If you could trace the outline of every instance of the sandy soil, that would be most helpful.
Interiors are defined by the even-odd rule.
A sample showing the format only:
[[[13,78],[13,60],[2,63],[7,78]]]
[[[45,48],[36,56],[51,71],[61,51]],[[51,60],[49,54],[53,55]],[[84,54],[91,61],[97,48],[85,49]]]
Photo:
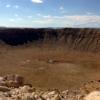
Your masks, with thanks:
[[[98,53],[81,52],[77,51],[69,51],[65,49],[60,48],[54,49],[56,48],[40,48],[32,46],[23,47],[19,46],[19,47],[0,46],[0,75],[14,74],[18,74],[24,77],[27,83],[31,83],[34,87],[39,88],[44,88],[42,89],[50,88],[54,89],[55,88],[63,90],[68,89],[78,88],[79,87],[83,84],[89,81],[94,80],[99,80],[100,78],[100,54]]]

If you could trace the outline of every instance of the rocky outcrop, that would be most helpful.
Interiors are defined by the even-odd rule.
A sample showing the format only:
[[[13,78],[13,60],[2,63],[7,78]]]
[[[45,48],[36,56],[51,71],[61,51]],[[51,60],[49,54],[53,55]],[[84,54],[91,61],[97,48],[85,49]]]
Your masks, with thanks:
[[[27,84],[26,86],[24,83],[23,81],[23,87],[22,84],[18,84],[18,87],[13,87],[13,85],[8,86],[6,85],[4,86],[0,85],[0,100],[100,100],[100,91],[95,90],[93,91],[92,89],[92,93],[90,90],[87,94],[86,90],[87,91],[86,85],[85,87],[83,86],[84,88],[82,89],[86,92],[83,92],[80,88],[75,90],[76,89],[72,90],[69,90],[61,91],[57,89],[45,90],[37,89]],[[6,75],[8,76],[1,77],[1,78],[0,82],[6,78],[7,81],[15,81],[17,76],[22,77],[18,75]],[[98,87],[96,84],[96,86],[99,90],[100,88],[100,82],[97,81],[99,83]],[[90,89],[91,84],[90,86],[88,82],[87,86],[88,84],[88,89]],[[95,83],[91,82],[92,86],[93,89],[93,84]]]
[[[0,40],[1,40],[8,44],[13,45],[18,45],[26,43],[28,43],[28,41],[33,42],[39,44],[41,45],[39,46],[43,46],[43,44],[47,44],[48,45],[50,44],[56,46],[61,46],[65,48],[72,49],[82,50],[91,51],[100,51],[100,29],[80,28],[71,28],[55,29],[46,28],[42,29],[31,29],[23,28],[25,29],[11,28],[0,28]]]
[[[79,99],[79,94],[76,94],[78,93],[74,91],[73,94],[71,91],[71,93],[67,90],[62,92],[56,89],[52,90],[46,90],[36,89],[29,85],[25,85],[22,79],[24,79],[21,76],[17,75],[8,75],[0,78],[0,83],[4,83],[6,84],[1,85],[3,84],[0,84],[0,100],[67,100],[71,98],[72,98],[71,100],[75,100],[75,99],[77,100],[78,97]],[[18,83],[16,84],[16,86],[14,82]],[[21,85],[20,83],[21,81]],[[23,82],[23,86],[22,84]]]
[[[0,77],[0,86],[4,86],[11,87],[15,87],[16,88],[20,86],[23,86],[24,82],[24,81],[23,77],[22,77],[18,75],[7,75],[3,77]],[[2,87],[0,87],[1,90]]]
[[[10,89],[8,87],[4,86],[0,86],[0,91],[5,92],[10,91]]]
[[[57,90],[53,90],[49,91],[51,90],[46,91],[35,89],[32,87],[30,87],[26,85],[23,86],[18,88],[11,88],[10,91],[7,92],[6,90],[6,92],[2,91],[0,91],[0,99],[3,100],[82,100],[78,98],[81,98],[81,95],[76,92],[72,92],[70,93],[69,91],[65,91],[61,92]]]
[[[84,100],[100,100],[100,91],[94,91],[92,92],[85,97]]]

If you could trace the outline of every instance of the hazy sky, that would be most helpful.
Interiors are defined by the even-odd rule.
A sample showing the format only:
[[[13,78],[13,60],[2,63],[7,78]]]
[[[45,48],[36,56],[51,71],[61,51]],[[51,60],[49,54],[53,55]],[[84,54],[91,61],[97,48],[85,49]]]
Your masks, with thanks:
[[[100,0],[0,0],[0,26],[15,27],[100,27]]]

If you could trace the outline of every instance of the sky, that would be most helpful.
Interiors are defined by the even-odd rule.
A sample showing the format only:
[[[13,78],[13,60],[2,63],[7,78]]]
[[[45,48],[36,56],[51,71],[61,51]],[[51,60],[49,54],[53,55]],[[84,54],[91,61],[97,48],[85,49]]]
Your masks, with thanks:
[[[21,27],[34,28],[55,27],[84,27],[93,27],[100,28],[100,0],[0,0],[0,26],[5,27]]]

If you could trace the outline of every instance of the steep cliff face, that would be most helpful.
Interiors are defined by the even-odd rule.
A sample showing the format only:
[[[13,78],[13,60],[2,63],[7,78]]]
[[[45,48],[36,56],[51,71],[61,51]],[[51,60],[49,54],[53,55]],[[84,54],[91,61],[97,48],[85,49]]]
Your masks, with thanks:
[[[41,29],[43,28],[39,29],[31,29],[23,28],[25,29],[9,28],[0,28],[0,40],[1,40],[7,43],[8,44],[13,45],[17,45],[27,43],[28,41],[33,42],[35,42],[41,44],[41,45],[47,43],[45,44],[49,44],[53,45],[51,44],[58,46],[62,46],[73,49],[93,51],[100,51],[100,29],[78,28],[71,28],[55,29],[51,29],[47,28]]]

